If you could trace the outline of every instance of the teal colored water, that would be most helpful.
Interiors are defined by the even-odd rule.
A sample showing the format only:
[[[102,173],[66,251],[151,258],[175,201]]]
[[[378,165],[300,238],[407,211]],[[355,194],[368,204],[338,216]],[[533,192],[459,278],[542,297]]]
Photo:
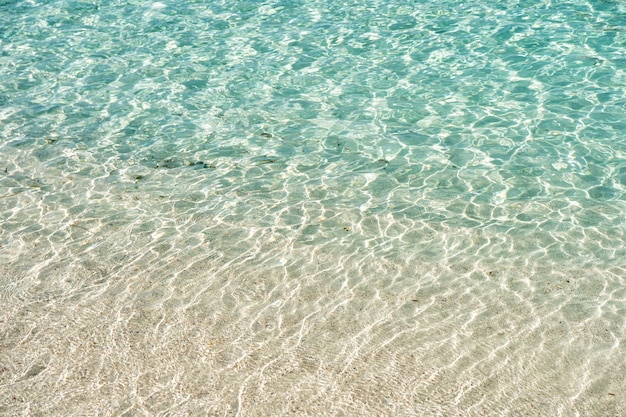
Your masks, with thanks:
[[[381,415],[616,416],[626,413],[626,52],[626,3],[619,1],[307,1],[0,1],[0,386],[0,411],[7,415]]]

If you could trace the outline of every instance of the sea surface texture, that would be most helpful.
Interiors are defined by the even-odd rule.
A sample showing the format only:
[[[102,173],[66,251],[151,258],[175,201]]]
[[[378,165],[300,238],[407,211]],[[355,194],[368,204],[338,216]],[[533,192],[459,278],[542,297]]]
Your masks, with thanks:
[[[615,0],[532,1],[438,0],[120,1],[0,0],[0,414],[10,416],[314,416],[626,416],[626,2]]]

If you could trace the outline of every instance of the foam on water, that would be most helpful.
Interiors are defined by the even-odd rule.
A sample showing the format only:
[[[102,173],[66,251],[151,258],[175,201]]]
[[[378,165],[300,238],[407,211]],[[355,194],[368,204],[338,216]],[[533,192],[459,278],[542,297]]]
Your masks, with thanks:
[[[626,413],[626,242],[626,6],[614,1],[532,2],[464,2],[296,2],[0,1],[0,411],[7,415],[381,415],[616,416]]]

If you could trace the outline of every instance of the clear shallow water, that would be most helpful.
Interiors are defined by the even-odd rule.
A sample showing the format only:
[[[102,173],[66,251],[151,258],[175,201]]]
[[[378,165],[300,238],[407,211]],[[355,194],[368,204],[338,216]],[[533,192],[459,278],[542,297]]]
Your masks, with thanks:
[[[0,2],[0,405],[4,414],[181,415],[512,415],[617,416],[625,413],[626,213],[626,5],[618,1],[534,2],[234,2]]]

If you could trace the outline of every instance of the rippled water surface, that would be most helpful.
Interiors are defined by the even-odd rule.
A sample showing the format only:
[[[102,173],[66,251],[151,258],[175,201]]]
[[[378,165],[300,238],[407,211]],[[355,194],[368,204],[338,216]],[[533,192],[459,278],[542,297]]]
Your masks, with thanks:
[[[322,1],[75,1],[0,0],[0,412],[4,415],[179,415],[242,416],[317,415],[340,416],[626,416],[626,2],[605,0],[567,1]]]

